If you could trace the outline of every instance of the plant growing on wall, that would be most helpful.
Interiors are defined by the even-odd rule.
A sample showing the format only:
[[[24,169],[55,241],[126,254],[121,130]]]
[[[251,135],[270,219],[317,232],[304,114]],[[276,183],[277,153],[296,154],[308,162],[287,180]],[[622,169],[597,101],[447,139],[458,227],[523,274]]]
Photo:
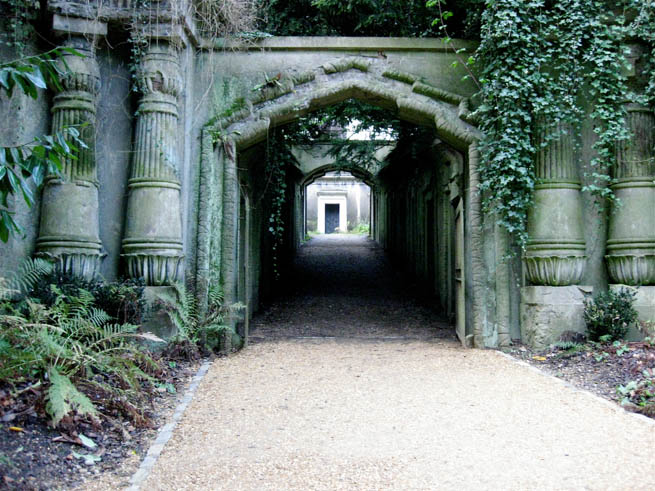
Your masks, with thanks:
[[[33,189],[40,186],[46,175],[59,175],[64,159],[75,159],[75,153],[78,148],[86,148],[85,144],[80,138],[79,128],[70,126],[52,135],[38,136],[31,141],[12,145],[0,146],[0,240],[6,242],[11,234],[22,234],[22,228],[13,218],[13,214],[9,207],[9,198],[15,195],[21,195],[29,207],[34,203]],[[63,57],[64,52],[79,56],[83,56],[70,48],[56,48],[43,54],[19,59],[11,62],[0,64],[0,93],[10,98],[17,87],[25,95],[35,99],[39,97],[39,89],[51,88],[61,90],[60,79],[67,70]]]

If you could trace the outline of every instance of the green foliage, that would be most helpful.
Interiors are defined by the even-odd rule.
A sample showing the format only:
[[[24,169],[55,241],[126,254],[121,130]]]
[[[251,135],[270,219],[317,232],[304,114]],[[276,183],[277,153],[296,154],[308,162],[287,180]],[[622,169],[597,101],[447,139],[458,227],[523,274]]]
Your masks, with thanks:
[[[655,416],[655,373],[653,369],[644,369],[642,373],[643,378],[639,380],[633,380],[624,385],[620,385],[616,390],[618,395],[622,396],[621,404],[626,405],[634,404],[639,408],[641,412],[652,417]]]
[[[115,282],[107,282],[100,280],[89,280],[76,276],[66,275],[52,269],[39,275],[37,281],[31,283],[27,291],[31,297],[38,300],[46,306],[52,306],[60,295],[52,291],[52,285],[56,286],[58,291],[69,297],[77,297],[83,295],[86,291],[94,297],[93,306],[107,313],[114,321],[122,324],[127,323],[137,325],[141,323],[146,304],[143,297],[144,287],[144,281],[131,279]],[[27,278],[27,274],[21,273],[18,277]]]
[[[223,340],[226,335],[231,339],[237,333],[227,324],[235,313],[244,308],[243,304],[237,303],[228,306],[224,305],[224,297],[222,291],[214,286],[210,287],[207,311],[201,315],[195,295],[192,289],[186,287],[178,282],[174,286],[174,295],[163,293],[158,294],[160,303],[167,313],[177,332],[172,342],[176,344],[193,343],[208,351],[214,351],[222,348],[224,344]]]
[[[614,195],[608,186],[617,143],[629,138],[624,119],[624,103],[628,94],[625,72],[625,57],[621,45],[632,25],[622,16],[611,16],[616,9],[633,2],[627,1],[619,4],[598,0],[498,0],[487,4],[482,16],[481,43],[475,57],[481,76],[481,104],[478,114],[484,136],[481,142],[481,189],[486,209],[494,209],[500,217],[500,222],[523,247],[527,242],[526,222],[535,183],[534,162],[536,153],[564,131],[574,131],[574,139],[578,138],[581,119],[580,101],[588,97],[597,137],[593,147],[596,153],[590,165],[589,182],[585,189],[604,199],[614,200]]]
[[[52,416],[52,424],[56,427],[64,417],[74,411],[81,416],[88,416],[92,418],[97,418],[98,412],[89,398],[78,390],[67,376],[60,374],[56,368],[52,367],[48,372],[50,383],[48,391],[48,401],[46,407],[47,412]]]
[[[40,12],[41,1],[37,0],[0,0],[0,12],[4,13],[0,21],[0,43],[14,49],[19,53],[22,53],[26,46],[26,42],[33,34],[32,22],[36,20]]]
[[[269,211],[267,230],[272,237],[271,254],[271,263],[275,279],[279,280],[281,276],[280,263],[284,243],[285,227],[285,205],[287,201],[287,169],[294,165],[296,161],[290,150],[290,146],[294,139],[295,131],[293,126],[276,128],[270,135],[267,143],[266,168],[267,183],[265,197]]]
[[[33,190],[41,185],[46,175],[59,175],[62,168],[62,162],[67,159],[75,159],[75,152],[80,148],[87,148],[80,136],[80,127],[69,126],[52,135],[38,136],[30,142],[9,146],[0,146],[0,240],[6,242],[10,235],[21,234],[23,230],[15,221],[9,208],[9,196],[21,195],[29,207],[34,203]],[[11,97],[16,86],[26,95],[34,99],[38,97],[39,89],[52,88],[56,90],[62,89],[60,79],[68,69],[63,56],[67,54],[78,56],[83,56],[71,48],[56,48],[43,54],[28,57],[6,63],[0,64],[0,94],[4,93],[7,97]]]
[[[430,22],[435,14],[434,9],[427,7],[424,0],[266,0],[259,1],[262,20],[260,30],[276,35],[314,35],[369,36],[414,36],[419,37],[434,36],[437,32]]]
[[[636,292],[622,287],[619,291],[609,290],[590,299],[584,299],[584,320],[586,324],[589,339],[593,341],[615,341],[623,339],[631,326],[637,319],[637,313],[633,305]]]
[[[56,427],[65,416],[95,417],[97,413],[88,395],[104,404],[119,404],[122,412],[137,422],[144,420],[133,402],[143,398],[143,384],[153,384],[154,378],[146,372],[156,373],[158,369],[156,363],[133,342],[136,338],[149,336],[136,333],[136,325],[116,322],[109,314],[94,306],[96,301],[92,293],[78,286],[48,284],[49,295],[45,303],[30,294],[42,292],[44,278],[52,274],[52,267],[46,267],[43,261],[38,259],[27,263],[21,268],[25,275],[18,279],[3,281],[0,288],[0,379],[12,385],[34,381],[48,385],[46,409]]]

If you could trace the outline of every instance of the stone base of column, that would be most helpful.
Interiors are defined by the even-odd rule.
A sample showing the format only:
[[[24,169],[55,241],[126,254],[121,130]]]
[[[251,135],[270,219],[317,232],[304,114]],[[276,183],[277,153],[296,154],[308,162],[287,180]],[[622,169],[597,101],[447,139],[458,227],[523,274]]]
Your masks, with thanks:
[[[150,332],[154,334],[165,341],[169,341],[178,333],[177,328],[170,318],[165,307],[163,298],[175,299],[176,295],[175,288],[167,286],[149,286],[144,288],[143,296],[145,303],[145,308],[140,330],[143,332]],[[157,351],[165,348],[167,343],[145,341],[149,348]]]
[[[34,255],[53,262],[57,271],[64,274],[78,277],[90,280],[95,278],[100,268],[100,263],[105,254],[101,254],[99,243],[97,249],[91,248],[82,251],[78,251],[62,248],[50,248],[42,243],[39,246],[39,251]]]
[[[180,277],[180,271],[184,256],[176,251],[168,252],[131,252],[129,246],[123,246],[126,253],[122,255],[126,259],[128,275],[132,278],[143,278],[147,286],[154,286],[171,285],[178,281]]]
[[[646,325],[641,328],[635,326],[631,327],[626,337],[627,341],[636,341],[643,340],[646,335],[654,336],[655,332],[655,286],[641,286],[636,289],[636,294],[634,302],[634,306],[638,314],[638,320],[641,324],[650,322],[650,333],[645,329]],[[615,291],[624,288],[635,290],[635,287],[618,284],[613,284],[609,287]]]
[[[558,340],[562,333],[569,331],[585,333],[586,329],[583,316],[584,298],[590,296],[593,290],[591,286],[528,286],[521,288],[520,316],[521,324],[521,337],[524,344],[536,349],[542,349]]]

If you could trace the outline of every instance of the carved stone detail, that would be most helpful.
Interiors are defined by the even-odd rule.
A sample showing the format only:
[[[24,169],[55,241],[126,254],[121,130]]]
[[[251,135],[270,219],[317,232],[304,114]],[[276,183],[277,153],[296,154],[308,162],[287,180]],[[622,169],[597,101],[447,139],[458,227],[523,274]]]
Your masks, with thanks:
[[[99,70],[92,42],[81,36],[68,38],[65,45],[85,55],[82,57],[67,53],[62,57],[69,73],[63,77],[61,90],[55,95],[52,110],[52,133],[62,131],[65,127],[85,125],[80,130],[80,137],[88,148],[78,148],[75,159],[63,159],[61,177],[47,176],[43,195],[39,237],[37,241],[37,255],[53,258],[62,273],[89,278],[95,277],[102,256],[99,235],[97,172],[95,158],[96,99],[100,86]]]
[[[584,273],[586,261],[582,216],[581,189],[578,171],[574,158],[571,130],[565,129],[558,139],[554,139],[538,152],[535,163],[537,182],[534,194],[534,205],[528,215],[528,232],[529,238],[524,259],[524,264],[528,280],[532,285],[565,286],[581,283]],[[544,140],[543,130],[537,134],[537,144]]]
[[[567,286],[576,284],[580,284],[584,271],[586,260],[585,256],[525,256],[524,261],[526,269],[526,274],[529,282],[534,285],[561,286]]]
[[[178,280],[181,263],[182,265],[183,255],[159,255],[155,253],[140,254],[139,252],[132,254],[124,254],[127,262],[127,268],[129,276],[133,278],[145,278],[150,286],[155,286],[170,285]]]
[[[181,74],[176,51],[169,43],[160,40],[156,44],[153,40],[144,57],[138,72],[139,88],[142,93],[137,114],[134,154],[128,187],[130,191],[127,208],[126,231],[123,243],[123,255],[127,262],[128,275],[135,278],[144,278],[148,285],[168,285],[178,280],[182,257],[182,240],[177,138],[178,122],[177,96],[181,90]]]
[[[615,183],[611,186],[621,205],[614,210],[610,217],[606,259],[611,282],[632,285],[655,285],[655,213],[651,211],[655,209],[655,156],[652,151],[655,144],[655,114],[648,108],[632,105],[628,105],[627,119],[633,138],[629,141],[621,144],[617,151],[617,159],[614,171]]]

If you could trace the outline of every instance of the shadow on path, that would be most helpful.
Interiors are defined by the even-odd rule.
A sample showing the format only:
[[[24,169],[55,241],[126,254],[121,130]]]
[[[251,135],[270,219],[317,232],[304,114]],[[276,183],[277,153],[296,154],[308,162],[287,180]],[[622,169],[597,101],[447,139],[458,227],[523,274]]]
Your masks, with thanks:
[[[333,337],[373,339],[454,339],[454,332],[442,315],[425,302],[417,299],[410,288],[394,273],[381,247],[367,237],[359,235],[331,234],[314,237],[299,249],[290,277],[290,287],[288,292],[263,309],[253,320],[251,331],[251,341],[301,337]]]

